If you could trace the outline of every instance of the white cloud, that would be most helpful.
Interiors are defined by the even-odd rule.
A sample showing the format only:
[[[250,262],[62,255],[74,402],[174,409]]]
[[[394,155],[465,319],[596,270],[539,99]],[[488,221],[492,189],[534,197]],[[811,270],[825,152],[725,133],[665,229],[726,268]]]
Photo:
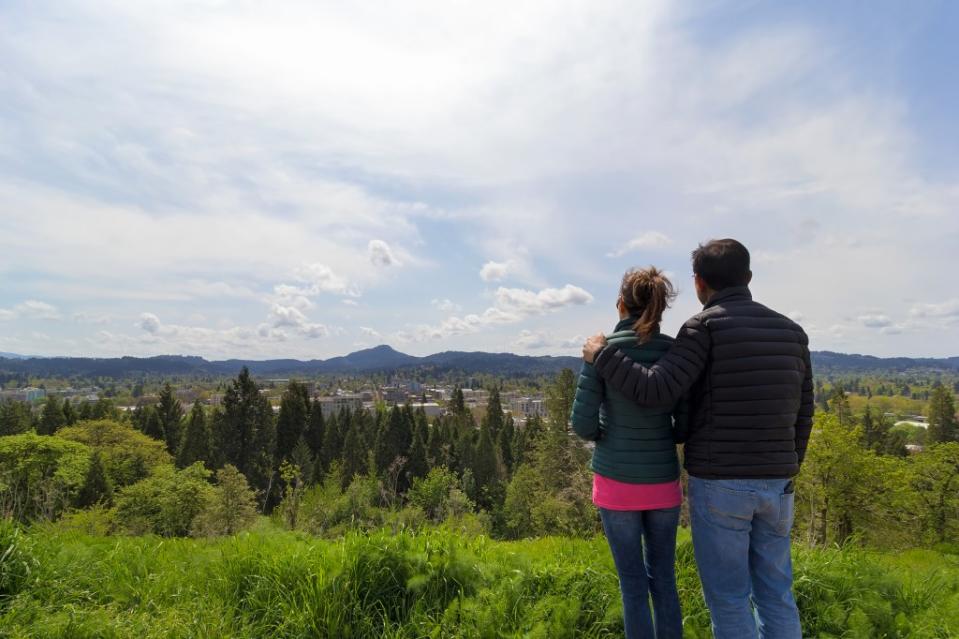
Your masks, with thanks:
[[[652,249],[664,247],[672,244],[672,240],[663,233],[656,231],[647,231],[635,237],[614,251],[607,253],[607,257],[620,257],[635,250],[644,249]]]
[[[360,327],[360,332],[363,336],[378,340],[382,339],[382,335],[377,331],[371,328],[367,327]]]
[[[587,304],[593,300],[593,296],[580,287],[569,284],[560,289],[548,288],[537,291],[522,289],[501,287],[495,292],[495,305],[479,313],[448,317],[438,325],[419,325],[412,335],[405,331],[396,332],[395,336],[402,341],[416,340],[425,341],[475,333],[490,327],[518,322],[528,317],[556,311],[564,307]]]
[[[377,267],[383,267],[400,266],[401,262],[397,258],[390,247],[385,241],[379,240],[371,240],[368,244],[368,251],[370,262]]]
[[[58,320],[62,318],[60,312],[54,305],[44,302],[36,300],[27,300],[16,305],[11,309],[0,309],[0,321],[4,320],[8,321],[18,318],[52,320]]]
[[[317,295],[321,293],[332,293],[342,295],[358,296],[359,292],[346,278],[334,272],[330,266],[320,263],[303,264],[295,269],[293,273],[294,279],[302,284],[306,284],[306,287],[295,287],[287,285],[277,285],[274,290],[279,295],[287,296],[298,295]]]
[[[567,338],[563,338],[549,333],[545,331],[541,331],[522,330],[517,338],[513,341],[512,346],[520,350],[534,350],[553,349],[565,352],[579,351],[586,339],[579,335]]]
[[[959,317],[959,299],[951,299],[937,303],[918,303],[912,306],[909,312],[912,317],[923,318],[942,318]]]
[[[564,306],[585,304],[593,301],[593,296],[582,288],[567,283],[562,289],[548,288],[536,292],[524,289],[499,287],[496,292],[497,306],[502,308],[519,312],[525,315],[542,313],[546,311],[560,308]]]
[[[489,282],[500,281],[509,276],[516,263],[509,261],[503,262],[489,261],[482,266],[480,272],[480,276],[483,281]]]

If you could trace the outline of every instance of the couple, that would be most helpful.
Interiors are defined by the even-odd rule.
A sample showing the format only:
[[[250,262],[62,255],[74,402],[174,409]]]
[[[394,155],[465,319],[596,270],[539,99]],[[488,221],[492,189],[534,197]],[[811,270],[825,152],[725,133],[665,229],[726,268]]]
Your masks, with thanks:
[[[656,268],[628,271],[623,278],[617,302],[620,320],[612,334],[592,336],[583,347],[584,361],[572,412],[572,424],[578,436],[595,441],[593,501],[598,508],[620,580],[627,638],[652,637],[663,639],[682,636],[682,620],[674,570],[676,534],[682,497],[675,441],[683,443],[694,552],[716,639],[801,639],[799,616],[791,590],[790,534],[794,503],[792,477],[798,473],[804,456],[813,416],[813,388],[807,336],[794,321],[752,300],[748,286],[751,278],[748,249],[734,239],[708,241],[691,253],[695,287],[704,310],[685,322],[675,340],[658,332],[663,313],[675,296],[671,282]]]

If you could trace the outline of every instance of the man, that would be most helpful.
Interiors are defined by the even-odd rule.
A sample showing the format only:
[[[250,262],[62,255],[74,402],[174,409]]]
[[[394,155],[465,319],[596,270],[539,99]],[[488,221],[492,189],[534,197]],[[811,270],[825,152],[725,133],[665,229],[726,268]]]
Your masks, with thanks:
[[[716,639],[801,639],[800,621],[792,592],[790,541],[794,502],[792,477],[798,473],[805,453],[814,411],[812,376],[807,335],[794,321],[752,300],[748,286],[752,276],[747,248],[734,239],[722,239],[701,244],[691,255],[697,296],[705,308],[683,325],[670,351],[650,367],[638,363],[607,343],[601,333],[589,339],[582,350],[585,361],[592,362],[606,384],[645,406],[672,406],[688,391],[691,415],[683,456],[689,476],[689,500],[694,551]]]

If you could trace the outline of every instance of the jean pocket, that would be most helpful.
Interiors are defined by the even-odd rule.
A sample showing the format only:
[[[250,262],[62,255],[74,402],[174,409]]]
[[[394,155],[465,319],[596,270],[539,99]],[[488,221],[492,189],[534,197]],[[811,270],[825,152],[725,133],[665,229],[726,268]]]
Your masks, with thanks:
[[[713,524],[724,528],[741,531],[749,530],[755,509],[755,495],[750,491],[735,490],[714,484],[706,484],[704,497],[707,519]]]
[[[795,493],[792,492],[788,493],[783,493],[780,497],[780,504],[779,521],[777,529],[778,534],[784,536],[789,535],[794,522],[794,507]]]

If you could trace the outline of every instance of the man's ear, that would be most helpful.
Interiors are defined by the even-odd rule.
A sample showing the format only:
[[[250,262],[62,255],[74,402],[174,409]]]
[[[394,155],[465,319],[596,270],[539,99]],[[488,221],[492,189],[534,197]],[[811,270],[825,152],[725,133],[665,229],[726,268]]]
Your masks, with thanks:
[[[751,281],[752,277],[752,273],[751,270],[747,272],[746,281],[747,286]]]

